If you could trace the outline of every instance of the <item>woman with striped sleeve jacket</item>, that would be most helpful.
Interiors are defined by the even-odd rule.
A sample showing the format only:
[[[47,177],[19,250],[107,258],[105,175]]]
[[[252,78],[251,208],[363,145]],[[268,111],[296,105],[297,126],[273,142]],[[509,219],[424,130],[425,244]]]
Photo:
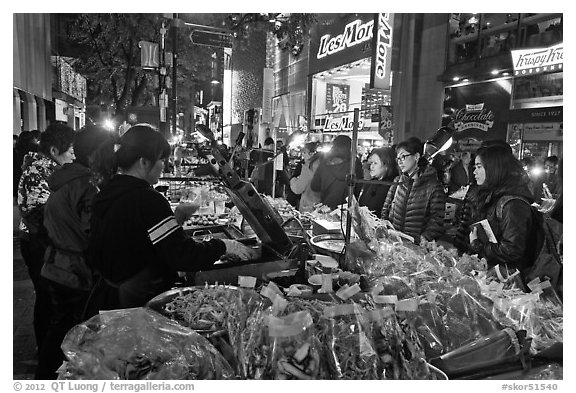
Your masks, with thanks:
[[[105,178],[111,178],[94,198],[91,221],[91,235],[88,256],[88,262],[98,276],[89,299],[84,317],[87,318],[102,310],[143,306],[153,297],[171,288],[175,282],[178,271],[197,271],[208,268],[224,254],[231,254],[245,260],[256,258],[255,251],[235,241],[214,239],[206,242],[197,242],[185,235],[181,225],[198,207],[191,204],[181,205],[173,212],[168,201],[152,187],[158,180],[170,151],[169,145],[160,133],[145,125],[137,125],[128,130],[115,145],[101,148],[94,170]]]

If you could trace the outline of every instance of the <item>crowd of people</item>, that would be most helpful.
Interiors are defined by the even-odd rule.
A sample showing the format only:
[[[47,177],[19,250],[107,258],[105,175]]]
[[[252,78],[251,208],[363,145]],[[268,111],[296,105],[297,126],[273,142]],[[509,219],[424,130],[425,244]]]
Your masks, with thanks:
[[[96,126],[87,126],[78,133],[63,124],[52,124],[43,132],[23,132],[14,142],[14,197],[22,217],[21,251],[36,293],[33,321],[39,360],[36,378],[53,379],[64,357],[59,345],[70,328],[102,310],[143,306],[154,296],[172,288],[181,271],[193,272],[208,268],[226,253],[244,260],[257,258],[257,252],[237,241],[214,239],[200,243],[185,235],[182,225],[199,207],[190,203],[182,203],[173,210],[166,198],[153,187],[166,169],[168,158],[185,159],[183,152],[176,155],[162,135],[148,125],[136,125],[119,137]],[[378,217],[389,221],[395,229],[412,237],[417,244],[422,240],[443,242],[463,253],[476,254],[487,259],[489,267],[503,265],[524,272],[533,262],[542,242],[531,205],[545,197],[557,200],[549,215],[562,223],[562,162],[554,156],[545,159],[545,174],[536,181],[531,167],[515,158],[509,145],[503,141],[485,141],[477,151],[445,155],[431,163],[424,153],[424,145],[418,138],[412,137],[393,146],[377,148],[369,152],[364,163],[356,156],[355,179],[374,180],[356,183],[353,190],[360,206],[365,206]],[[276,196],[282,196],[304,213],[322,204],[334,209],[344,205],[350,189],[351,139],[341,134],[334,139],[328,152],[320,153],[316,142],[308,142],[301,148],[302,160],[295,171],[289,171],[287,152],[270,138],[266,141],[250,177],[259,192],[271,195],[273,171],[277,180]],[[463,187],[469,187],[451,225],[456,229],[448,237],[445,216],[447,198]],[[479,236],[474,223],[487,219],[496,236],[496,243]],[[268,160],[279,156],[282,164],[268,165]]]

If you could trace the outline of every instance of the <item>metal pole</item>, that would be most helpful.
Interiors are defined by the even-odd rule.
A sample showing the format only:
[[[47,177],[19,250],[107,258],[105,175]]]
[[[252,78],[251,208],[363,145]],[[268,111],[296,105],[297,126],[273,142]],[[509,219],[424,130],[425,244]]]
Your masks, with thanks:
[[[166,113],[166,76],[167,74],[165,58],[165,39],[167,31],[165,27],[165,23],[162,22],[160,33],[160,53],[159,76],[159,113],[160,111],[159,126],[160,132],[164,137],[168,138],[167,124]]]
[[[171,113],[172,131],[172,135],[177,135],[177,27],[175,24],[179,14],[175,13],[173,14],[172,35],[172,98]]]
[[[352,221],[352,217],[350,213],[352,205],[352,200],[354,197],[354,191],[356,183],[355,174],[357,148],[356,148],[358,137],[359,109],[355,107],[354,111],[353,124],[352,139],[350,163],[350,171],[348,181],[348,199],[347,204],[348,208],[347,213],[345,243],[346,245],[350,243],[351,229]]]

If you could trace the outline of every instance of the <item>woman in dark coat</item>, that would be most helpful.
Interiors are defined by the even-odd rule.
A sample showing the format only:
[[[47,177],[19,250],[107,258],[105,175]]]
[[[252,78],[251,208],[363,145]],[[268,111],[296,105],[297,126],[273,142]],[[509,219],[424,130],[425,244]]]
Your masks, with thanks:
[[[389,190],[382,211],[382,218],[390,221],[395,229],[413,237],[417,245],[422,238],[429,241],[438,239],[443,233],[443,225],[445,213],[445,206],[446,196],[442,185],[438,179],[436,170],[432,167],[422,158],[423,150],[423,144],[416,138],[410,138],[409,140],[399,143],[396,149],[396,159],[402,173],[394,180],[403,184],[393,185]]]
[[[321,161],[312,179],[310,186],[311,191],[320,192],[320,197],[321,203],[329,207],[333,210],[345,202],[348,195],[348,190],[347,177],[350,172],[351,139],[347,136],[343,135],[339,135],[333,140],[331,149]],[[356,178],[361,179],[363,175],[360,159],[356,158],[355,172]],[[353,194],[358,197],[362,186],[358,183]]]
[[[533,264],[536,253],[540,246],[534,222],[532,207],[533,198],[522,173],[523,169],[519,161],[514,158],[505,147],[497,146],[484,147],[477,151],[474,174],[478,185],[478,199],[479,207],[474,223],[486,218],[496,238],[496,243],[489,242],[488,240],[478,236],[478,228],[474,226],[470,235],[470,246],[471,252],[487,259],[488,267],[497,265],[504,266],[510,269],[517,269],[522,273]],[[510,196],[516,197],[503,204],[499,199]],[[501,217],[496,213],[499,202],[501,205]]]
[[[394,149],[387,147],[373,149],[368,158],[369,170],[370,176],[372,180],[388,181],[392,182],[398,174],[398,168],[396,162],[396,155]],[[359,206],[365,206],[379,217],[381,216],[382,210],[390,185],[391,184],[365,184],[360,195],[359,202]]]

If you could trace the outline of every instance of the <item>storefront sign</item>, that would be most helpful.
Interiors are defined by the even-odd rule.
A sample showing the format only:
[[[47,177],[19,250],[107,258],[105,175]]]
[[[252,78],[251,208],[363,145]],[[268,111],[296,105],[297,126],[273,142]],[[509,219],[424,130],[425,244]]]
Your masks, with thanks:
[[[515,123],[549,122],[562,122],[563,118],[563,106],[554,106],[556,107],[535,108],[531,108],[512,110],[510,112],[509,121]]]
[[[309,60],[308,71],[311,75],[360,60],[371,57],[374,18],[374,14],[339,14],[326,23],[320,23],[316,24],[311,28],[310,35],[310,56]]]
[[[324,57],[341,51],[346,48],[348,48],[369,40],[372,38],[373,26],[374,21],[369,21],[363,24],[361,19],[357,19],[345,26],[343,33],[337,35],[332,37],[330,34],[323,35],[320,39],[320,45],[316,56],[318,60]]]
[[[323,131],[327,132],[329,131],[333,132],[338,131],[352,131],[354,122],[353,121],[353,115],[347,115],[340,117],[335,118],[331,115],[326,117],[326,121],[324,125]],[[362,129],[364,125],[364,120],[359,118],[358,126],[358,130]]]
[[[513,81],[508,79],[489,82],[463,85],[445,88],[444,113],[451,113],[451,119],[456,130],[455,139],[460,140],[470,138],[474,138],[479,141],[493,139],[506,139],[511,91]]]
[[[345,84],[338,84],[326,83],[326,111],[330,113],[337,112],[345,112],[348,110],[350,90],[350,86]]]
[[[373,51],[371,61],[371,69],[370,88],[390,89],[390,68],[392,49],[392,36],[393,14],[383,13],[377,13],[373,25]]]
[[[473,105],[468,105],[464,108],[459,109],[453,117],[455,127],[457,132],[471,128],[475,128],[487,132],[494,124],[495,114],[490,110],[486,110],[484,107],[484,103]]]
[[[563,43],[560,43],[551,47],[545,48],[536,48],[520,50],[515,50],[511,51],[514,70],[514,74],[517,76],[531,75],[539,73],[554,71],[559,71],[563,69]]]

